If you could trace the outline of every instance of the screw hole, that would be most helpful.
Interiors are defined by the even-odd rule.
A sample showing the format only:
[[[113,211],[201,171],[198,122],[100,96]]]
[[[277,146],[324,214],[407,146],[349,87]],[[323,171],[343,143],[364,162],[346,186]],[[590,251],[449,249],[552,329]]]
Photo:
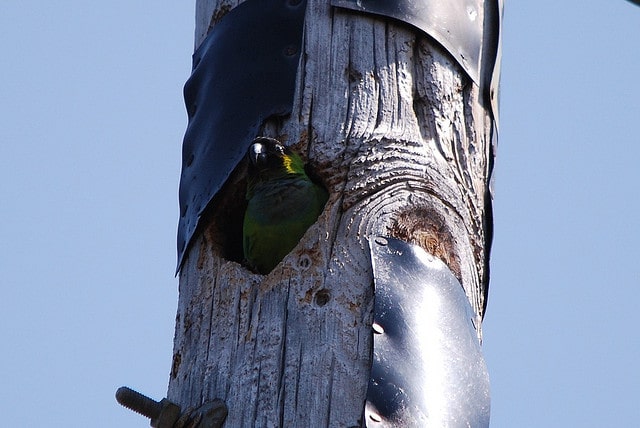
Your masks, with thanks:
[[[373,328],[374,333],[379,334],[383,334],[384,332],[384,328],[379,324],[374,322],[372,325],[372,330]]]
[[[378,245],[384,246],[388,245],[388,240],[382,237],[377,237],[376,236],[375,241]]]
[[[375,413],[371,413],[369,416],[370,419],[375,422],[381,422],[382,420],[383,419],[379,415]]]

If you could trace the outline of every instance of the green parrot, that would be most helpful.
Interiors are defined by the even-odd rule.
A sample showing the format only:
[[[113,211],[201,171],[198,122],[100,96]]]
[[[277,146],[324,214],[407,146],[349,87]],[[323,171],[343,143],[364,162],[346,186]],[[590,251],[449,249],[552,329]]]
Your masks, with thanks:
[[[252,143],[248,151],[249,162],[246,198],[248,203],[244,218],[243,229],[243,247],[245,260],[250,267],[262,274],[267,274],[295,247],[306,231],[316,220],[322,211],[329,195],[326,190],[312,181],[306,173],[302,159],[295,153],[272,138],[258,137]]]

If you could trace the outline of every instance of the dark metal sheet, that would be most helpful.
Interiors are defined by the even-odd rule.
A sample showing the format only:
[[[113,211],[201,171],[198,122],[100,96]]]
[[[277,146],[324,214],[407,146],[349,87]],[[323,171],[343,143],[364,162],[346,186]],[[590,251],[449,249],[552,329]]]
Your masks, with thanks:
[[[392,18],[410,24],[426,33],[443,46],[461,66],[474,82],[480,86],[484,95],[490,100],[494,117],[498,116],[497,104],[499,77],[500,52],[498,47],[501,28],[502,0],[330,0],[333,6]]]
[[[396,239],[378,237],[370,241],[375,286],[374,329],[374,356],[365,412],[367,427],[468,427],[488,427],[490,411],[489,378],[473,322],[475,316],[462,287],[445,264],[419,247]]]
[[[481,84],[482,92],[485,97],[489,99],[492,114],[495,121],[495,128],[496,134],[499,127],[499,97],[501,65],[502,49],[502,28],[503,8],[504,0],[487,0],[485,3],[485,31],[484,44],[482,56],[481,75],[483,80]]]
[[[450,0],[446,1],[438,0],[331,0],[332,5],[349,9],[390,17],[413,25],[431,36],[449,51],[475,82],[479,84],[480,56],[483,38],[482,0]]]
[[[302,32],[306,0],[248,0],[226,14],[216,25],[193,56],[193,71],[183,90],[189,120],[183,143],[182,169],[179,192],[180,214],[177,239],[179,272],[186,251],[203,213],[244,155],[263,121],[272,115],[285,115],[291,112],[302,39]]]

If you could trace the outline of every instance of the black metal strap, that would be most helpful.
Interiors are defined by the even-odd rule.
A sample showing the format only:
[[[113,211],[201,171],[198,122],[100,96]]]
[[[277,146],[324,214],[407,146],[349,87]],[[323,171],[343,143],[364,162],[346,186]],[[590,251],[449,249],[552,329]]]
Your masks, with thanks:
[[[194,54],[192,75],[184,87],[184,95],[189,121],[183,143],[182,169],[179,192],[180,212],[177,241],[179,271],[185,253],[203,212],[245,154],[263,121],[271,116],[289,114],[292,107],[296,75],[301,48],[303,24],[306,5],[306,0],[247,0],[229,12],[219,21]]]
[[[400,427],[486,427],[489,423],[490,403],[488,375],[473,321],[475,317],[462,287],[445,264],[419,247],[396,239],[379,237],[370,241],[375,287],[374,330],[374,355],[365,413],[367,427],[395,426]]]

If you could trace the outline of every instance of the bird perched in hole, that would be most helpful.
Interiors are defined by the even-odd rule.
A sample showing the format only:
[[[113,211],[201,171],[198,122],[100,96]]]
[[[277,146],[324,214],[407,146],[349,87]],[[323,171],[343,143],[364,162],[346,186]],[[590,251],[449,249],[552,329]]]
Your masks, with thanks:
[[[311,180],[307,174],[302,159],[295,153],[272,138],[258,137],[253,142],[248,151],[248,174],[246,198],[248,203],[244,218],[243,229],[243,247],[245,260],[251,268],[262,274],[267,274],[295,247],[306,231],[316,220],[329,197],[326,190]]]

